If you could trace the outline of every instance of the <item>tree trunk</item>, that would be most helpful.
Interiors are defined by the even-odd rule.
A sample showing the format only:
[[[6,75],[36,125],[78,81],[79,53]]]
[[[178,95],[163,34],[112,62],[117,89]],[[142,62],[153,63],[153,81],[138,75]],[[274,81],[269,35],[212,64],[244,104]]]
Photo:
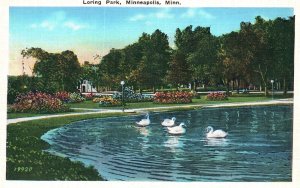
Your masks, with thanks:
[[[264,95],[267,96],[268,96],[268,94],[267,83],[265,82],[263,82],[264,88]]]
[[[265,90],[264,94],[265,92],[265,96],[268,96],[268,91],[266,86],[265,87],[264,86]]]
[[[226,95],[229,96],[229,91],[230,89],[229,86],[230,88],[229,81],[227,81],[226,86]]]
[[[237,79],[237,94],[239,94],[240,81],[241,80]]]
[[[287,93],[286,79],[284,77],[283,81],[284,95],[288,94]]]

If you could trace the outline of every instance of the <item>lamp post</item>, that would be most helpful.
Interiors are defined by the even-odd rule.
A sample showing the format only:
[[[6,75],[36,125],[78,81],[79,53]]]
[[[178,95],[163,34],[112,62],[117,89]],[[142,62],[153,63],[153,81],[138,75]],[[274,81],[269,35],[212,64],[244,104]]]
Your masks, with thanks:
[[[274,98],[274,93],[273,88],[274,80],[271,80],[272,88],[272,101]]]
[[[125,81],[121,81],[121,83],[120,83],[122,87],[122,104],[123,108],[122,111],[123,113],[125,109],[124,102],[124,87]]]

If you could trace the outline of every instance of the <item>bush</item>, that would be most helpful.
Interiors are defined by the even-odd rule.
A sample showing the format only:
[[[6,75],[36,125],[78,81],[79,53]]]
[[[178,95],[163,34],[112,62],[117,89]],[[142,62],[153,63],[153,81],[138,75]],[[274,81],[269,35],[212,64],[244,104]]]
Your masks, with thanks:
[[[124,101],[127,102],[148,102],[153,100],[152,96],[145,96],[139,93],[136,93],[131,89],[127,87],[125,87],[124,90]],[[120,93],[116,93],[114,94],[113,94],[112,98],[118,100],[122,101],[122,94]]]
[[[55,93],[55,97],[56,97],[61,100],[61,101],[66,103],[70,101],[70,93],[63,91],[59,92],[57,92]]]
[[[228,89],[224,86],[210,86],[212,87],[201,88],[197,88],[196,91],[199,92],[213,91],[217,91],[215,92],[220,91],[225,91]]]
[[[69,102],[72,103],[79,103],[85,101],[85,98],[80,95],[82,94],[78,93],[75,92],[70,94],[70,98]]]
[[[245,93],[236,94],[238,93],[234,93],[230,96],[233,97],[264,97],[265,96],[264,93],[249,93],[243,94]]]
[[[38,113],[53,113],[70,111],[70,108],[62,103],[62,101],[56,97],[52,96],[49,94],[44,93],[40,92],[32,93],[34,92],[28,92],[30,93],[19,95],[16,99],[16,101],[9,109],[10,112],[17,112]]]
[[[154,103],[162,103],[166,104],[177,103],[191,103],[192,101],[193,93],[189,92],[156,92],[154,96]]]
[[[95,96],[91,93],[89,93],[84,96],[85,98],[85,100],[92,100],[94,97]]]
[[[157,92],[174,92],[178,91],[183,92],[191,92],[192,90],[188,88],[174,88],[172,89],[158,89]]]
[[[25,75],[21,75],[23,76],[8,76],[7,95],[7,102],[8,104],[12,104],[14,103],[17,96],[21,93],[27,92],[31,89],[30,86],[31,86],[30,82],[31,78]]]
[[[215,101],[229,100],[228,99],[228,98],[226,94],[222,92],[211,92],[213,93],[209,93],[206,97],[206,100]]]
[[[99,98],[95,98],[91,101],[94,103],[99,103],[100,102],[102,97],[101,98],[97,97]]]
[[[8,87],[7,98],[7,103],[10,104],[14,103],[14,102],[16,98],[19,94],[19,93],[16,89]]]
[[[95,98],[93,100],[94,103],[99,103],[99,106],[106,106],[104,107],[111,106],[120,106],[121,104],[121,102],[117,100],[112,98],[113,97],[107,96],[103,96],[105,97]]]

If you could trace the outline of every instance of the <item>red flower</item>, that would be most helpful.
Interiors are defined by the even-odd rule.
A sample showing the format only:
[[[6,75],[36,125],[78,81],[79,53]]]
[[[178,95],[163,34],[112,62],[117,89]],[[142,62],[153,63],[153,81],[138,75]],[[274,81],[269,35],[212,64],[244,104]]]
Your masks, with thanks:
[[[154,103],[168,103],[166,104],[173,103],[191,103],[192,101],[193,94],[188,92],[181,92],[175,91],[177,92],[156,92],[154,98]]]

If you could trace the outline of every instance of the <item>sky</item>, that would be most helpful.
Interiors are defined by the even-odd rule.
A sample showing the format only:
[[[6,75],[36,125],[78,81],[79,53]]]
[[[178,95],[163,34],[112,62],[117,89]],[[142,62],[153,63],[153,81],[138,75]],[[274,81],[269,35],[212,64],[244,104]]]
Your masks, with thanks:
[[[22,49],[33,47],[38,47],[53,53],[71,50],[78,56],[79,62],[89,61],[96,64],[100,61],[93,58],[96,54],[103,56],[107,54],[111,48],[119,49],[136,42],[143,32],[152,34],[157,28],[168,35],[170,46],[174,48],[174,37],[176,28],[183,29],[190,25],[197,26],[210,27],[212,34],[217,36],[239,30],[241,21],[248,22],[254,22],[256,16],[260,16],[266,20],[281,17],[287,18],[294,15],[293,8],[180,8],[152,8],[122,7],[118,8],[114,7],[16,7],[10,7],[9,12],[9,45],[10,49],[9,60],[9,75],[18,75],[22,74],[22,58],[20,54]],[[33,67],[34,60],[30,59],[25,59],[25,73],[30,74]]]

